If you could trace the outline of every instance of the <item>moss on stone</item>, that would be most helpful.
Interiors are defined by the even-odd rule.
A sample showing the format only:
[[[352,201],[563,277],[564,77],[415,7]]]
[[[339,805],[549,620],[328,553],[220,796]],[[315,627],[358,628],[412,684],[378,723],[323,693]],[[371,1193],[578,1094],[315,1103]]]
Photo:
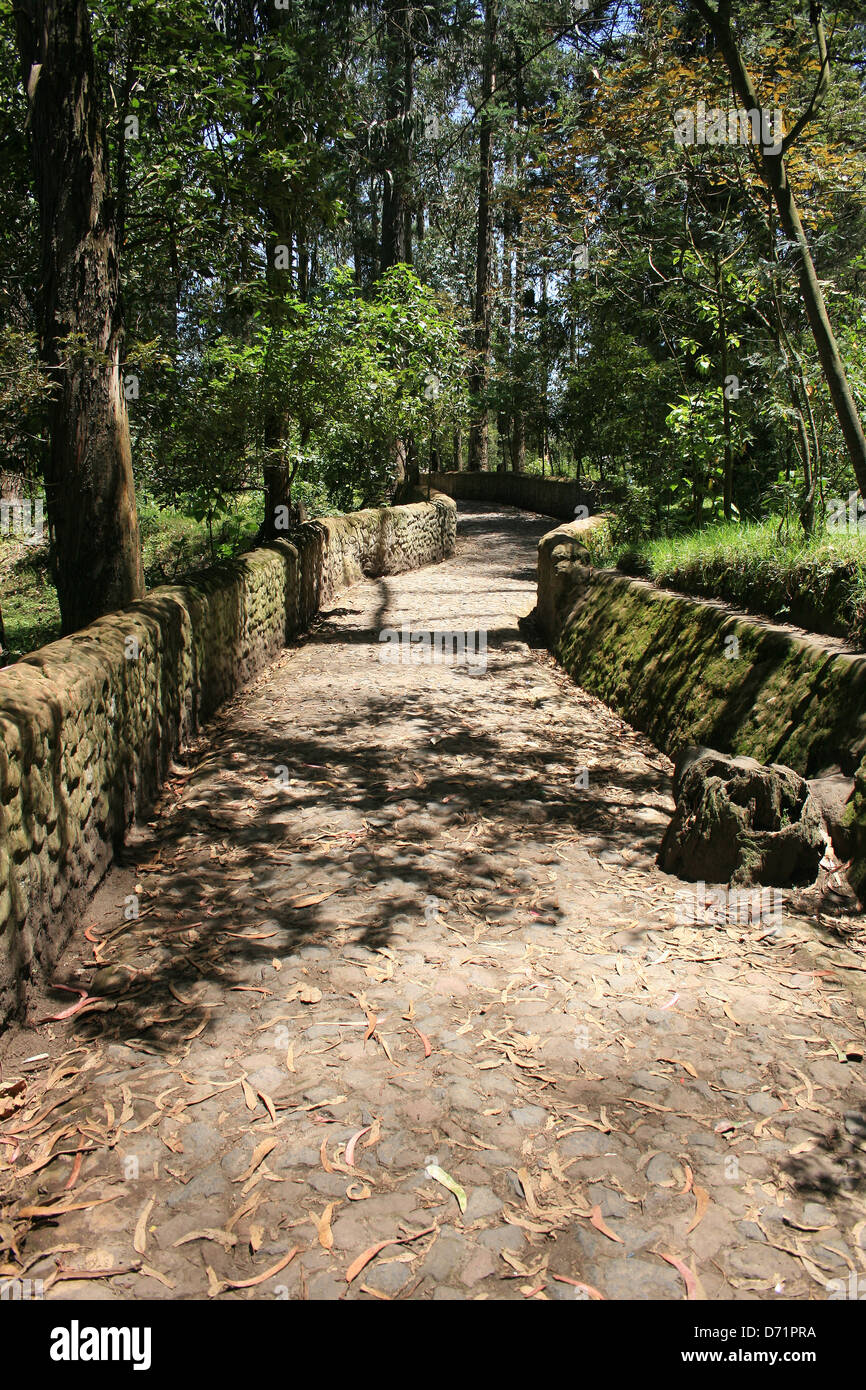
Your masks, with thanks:
[[[342,588],[367,574],[392,573],[440,560],[454,552],[457,507],[439,495],[433,501],[400,508],[385,508],[304,524],[292,539],[217,566],[183,585],[162,587],[123,611],[107,615],[80,632],[45,647],[0,673],[0,1021],[24,1000],[29,980],[52,966],[74,920],[107,868],[130,823],[150,805],[177,751],[206,719],[251,677]],[[137,644],[137,655],[130,660],[130,638]]]
[[[862,899],[866,883],[866,656],[838,652],[819,640],[800,636],[758,619],[733,615],[722,604],[685,598],[611,571],[597,570],[562,553],[572,526],[552,531],[539,545],[539,615],[557,658],[580,685],[597,695],[672,756],[690,742],[789,766],[807,778],[834,764],[851,776],[859,767],[855,796],[847,813],[857,849],[851,879]]]

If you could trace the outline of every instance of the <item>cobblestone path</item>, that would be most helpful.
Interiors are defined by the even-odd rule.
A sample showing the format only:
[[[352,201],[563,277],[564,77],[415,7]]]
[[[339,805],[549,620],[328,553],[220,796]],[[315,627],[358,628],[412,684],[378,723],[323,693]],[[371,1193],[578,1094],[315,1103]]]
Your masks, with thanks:
[[[824,1299],[866,1289],[866,1111],[863,1052],[866,953],[859,924],[820,916],[822,899],[805,894],[775,922],[683,924],[690,886],[661,874],[653,861],[672,806],[669,761],[526,644],[517,623],[534,606],[535,544],[551,522],[500,508],[462,508],[458,555],[445,565],[357,585],[217,718],[109,876],[57,969],[55,980],[96,999],[60,1022],[36,1022],[69,1009],[77,996],[53,990],[3,1043],[3,1083],[23,1077],[0,1137],[0,1272],[42,1279],[46,1298],[371,1299]],[[381,661],[380,631],[487,629],[487,667]]]

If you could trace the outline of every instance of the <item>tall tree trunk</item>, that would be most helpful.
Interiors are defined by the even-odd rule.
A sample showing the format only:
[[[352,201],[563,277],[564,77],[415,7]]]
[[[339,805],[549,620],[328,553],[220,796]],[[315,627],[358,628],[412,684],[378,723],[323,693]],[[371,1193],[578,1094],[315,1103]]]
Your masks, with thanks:
[[[516,248],[514,282],[514,337],[513,342],[521,369],[524,358],[523,348],[525,312],[524,300],[526,262],[522,215],[518,210],[514,226],[515,244]],[[524,397],[524,384],[520,370],[512,372],[512,391],[514,399],[512,445],[512,468],[515,473],[525,472],[526,456],[526,415]]]
[[[267,400],[263,423],[263,460],[264,514],[259,538],[266,541],[284,538],[291,525],[291,488],[295,470],[290,463],[287,451],[288,419]],[[292,234],[284,240],[273,239],[268,249],[267,281],[270,293],[270,346],[277,348],[284,330],[283,306],[286,297],[292,290],[291,255],[287,264],[277,262],[278,248],[291,247],[293,242]],[[266,366],[266,386],[270,372]]]
[[[410,192],[411,164],[411,112],[414,88],[413,8],[404,0],[386,0],[384,41],[386,70],[385,115],[386,128],[381,261],[382,270],[399,263],[412,263],[412,214]]]
[[[861,495],[866,497],[866,436],[839,351],[808,241],[788,177],[784,153],[769,153],[761,149],[762,175],[775,203],[782,228],[795,249],[795,262],[804,304],[820,360]],[[728,68],[734,93],[747,109],[761,109],[757,94],[731,25],[730,0],[719,0],[716,11],[704,0],[693,0],[694,7],[709,24]],[[820,5],[813,5],[812,14],[821,62],[820,88],[825,88],[829,80],[827,53]]]
[[[50,444],[46,473],[46,496],[57,549],[57,582],[63,632],[68,633],[144,594],[144,582],[133,478],[128,416],[121,372],[123,328],[115,222],[102,110],[98,90],[86,0],[19,0],[15,13],[24,86],[28,96],[31,144],[41,236],[40,352],[56,385],[50,416]]]
[[[413,8],[402,0],[385,0],[385,123],[386,133],[381,226],[381,272],[395,265],[412,261],[412,222],[410,193],[411,163],[411,111],[414,88]],[[393,490],[397,501],[405,488],[417,479],[417,460],[412,454],[410,441],[397,438],[393,443]]]
[[[733,486],[734,458],[728,376],[729,359],[728,354],[727,319],[724,280],[717,246],[714,257],[714,274],[717,311],[717,322],[720,350],[720,386],[723,420],[723,514],[726,522],[731,522],[733,515]]]
[[[492,203],[493,191],[493,117],[489,106],[496,91],[497,69],[497,0],[485,0],[485,36],[482,97],[484,105],[479,137],[479,176],[474,323],[475,327],[475,356],[470,385],[476,415],[470,430],[468,465],[470,471],[486,470],[488,463],[489,439],[489,415],[486,397],[489,379],[491,328]]]

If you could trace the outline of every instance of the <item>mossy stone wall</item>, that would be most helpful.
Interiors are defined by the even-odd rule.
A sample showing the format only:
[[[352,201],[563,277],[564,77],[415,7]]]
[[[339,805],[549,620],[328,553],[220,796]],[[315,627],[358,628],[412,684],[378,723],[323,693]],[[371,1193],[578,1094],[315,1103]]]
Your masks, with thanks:
[[[478,472],[461,471],[430,474],[431,486],[456,499],[489,503],[503,503],[553,517],[569,520],[574,519],[576,506],[586,506],[591,514],[599,510],[601,493],[593,484],[584,484],[569,480],[548,479],[536,475],[507,472]]]
[[[808,778],[835,764],[856,778],[856,792],[848,812],[857,850],[849,877],[862,899],[866,890],[866,655],[841,651],[832,644],[793,633],[761,619],[732,614],[723,604],[683,597],[615,572],[592,569],[580,537],[586,523],[552,530],[538,545],[538,619],[556,656],[579,684],[598,696],[673,756],[687,743],[699,743],[728,752],[786,764]]]
[[[432,502],[372,510],[303,525],[293,539],[214,568],[195,581],[156,589],[146,598],[28,656],[0,674],[0,1021],[24,1004],[29,983],[52,968],[72,926],[107,869],[129,826],[152,802],[175,754],[210,715],[273,657],[339,591],[364,576],[400,572],[443,559],[454,552],[457,510],[452,500],[438,495]]]

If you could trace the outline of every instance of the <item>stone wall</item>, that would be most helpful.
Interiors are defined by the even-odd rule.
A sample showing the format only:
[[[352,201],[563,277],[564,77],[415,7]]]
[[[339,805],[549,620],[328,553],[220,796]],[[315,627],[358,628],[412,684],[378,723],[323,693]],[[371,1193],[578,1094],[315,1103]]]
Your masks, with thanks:
[[[437,496],[432,502],[363,512],[304,524],[294,538],[217,567],[190,583],[156,589],[148,597],[36,652],[0,673],[0,1021],[24,1003],[30,982],[51,970],[74,922],[105,873],[130,824],[151,804],[175,754],[218,706],[267,663],[338,592],[362,577],[394,573],[439,561],[454,552],[457,508],[449,498]]]
[[[434,488],[458,500],[505,503],[544,515],[571,521],[575,514],[575,508],[580,505],[588,507],[590,514],[597,512],[601,505],[601,491],[593,485],[545,478],[534,475],[509,472],[462,472],[432,473],[429,477]]]
[[[847,813],[857,852],[849,876],[861,899],[866,895],[866,655],[844,652],[839,645],[801,635],[761,619],[733,613],[724,604],[681,596],[614,572],[592,569],[580,537],[585,523],[558,528],[543,538],[539,545],[537,617],[556,656],[578,683],[602,699],[671,755],[690,742],[788,765],[808,778],[836,765],[849,777],[857,773],[855,794]]]

